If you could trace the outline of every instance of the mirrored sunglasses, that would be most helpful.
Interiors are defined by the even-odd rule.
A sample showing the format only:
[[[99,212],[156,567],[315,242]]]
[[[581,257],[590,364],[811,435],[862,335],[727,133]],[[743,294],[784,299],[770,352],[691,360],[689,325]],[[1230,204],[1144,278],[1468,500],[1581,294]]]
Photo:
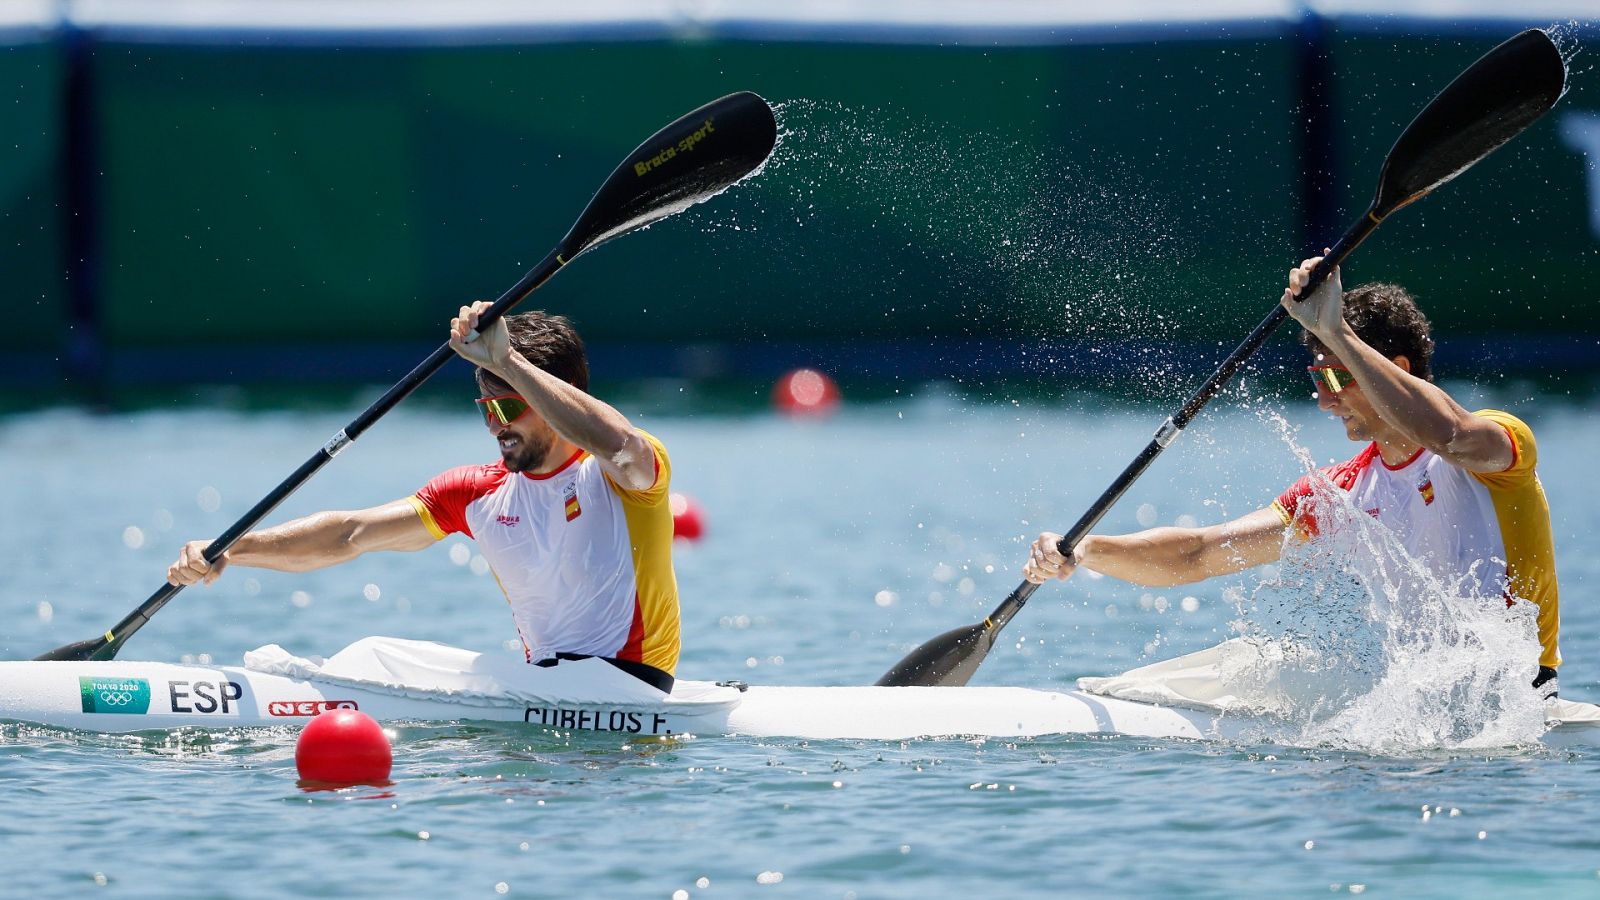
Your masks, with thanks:
[[[1345,367],[1332,365],[1313,365],[1306,368],[1317,390],[1326,389],[1332,394],[1338,394],[1355,382],[1352,374]]]
[[[486,425],[498,424],[503,427],[510,425],[529,411],[531,405],[521,397],[513,394],[484,398],[480,398],[476,401],[484,417]]]

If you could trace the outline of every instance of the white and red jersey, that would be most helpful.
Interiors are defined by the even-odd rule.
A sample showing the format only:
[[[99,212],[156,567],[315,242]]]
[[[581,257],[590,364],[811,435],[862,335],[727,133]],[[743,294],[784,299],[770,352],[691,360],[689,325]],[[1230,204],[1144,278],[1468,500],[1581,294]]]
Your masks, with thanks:
[[[1466,577],[1478,596],[1525,599],[1537,604],[1542,666],[1556,667],[1560,664],[1558,592],[1548,503],[1536,473],[1537,448],[1530,428],[1518,418],[1494,409],[1475,413],[1501,425],[1513,441],[1514,459],[1509,469],[1496,473],[1474,473],[1453,465],[1424,448],[1402,464],[1391,467],[1382,460],[1375,442],[1349,461],[1321,470],[1334,485],[1348,492],[1355,507],[1375,517],[1400,539],[1410,555],[1425,562],[1435,573],[1454,579]],[[1303,477],[1273,503],[1285,522],[1309,537],[1317,532],[1310,476]]]
[[[657,438],[641,432],[655,455],[656,480],[647,490],[633,491],[615,483],[592,455],[580,450],[553,472],[537,475],[509,472],[503,462],[454,468],[432,479],[410,499],[435,538],[462,532],[476,541],[507,598],[529,662],[536,662],[561,652],[610,657],[642,663],[674,675],[680,652],[679,600],[672,560],[673,523],[667,497],[671,463]]]

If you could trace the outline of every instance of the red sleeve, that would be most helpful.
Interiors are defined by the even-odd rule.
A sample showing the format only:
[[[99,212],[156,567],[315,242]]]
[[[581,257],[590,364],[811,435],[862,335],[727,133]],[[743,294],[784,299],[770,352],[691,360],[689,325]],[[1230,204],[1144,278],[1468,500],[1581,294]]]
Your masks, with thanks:
[[[1310,476],[1306,475],[1297,480],[1276,499],[1274,506],[1285,518],[1287,525],[1300,515],[1301,501],[1311,494],[1312,489]]]
[[[466,517],[467,505],[497,488],[508,474],[502,463],[484,465],[461,466],[446,471],[430,480],[414,494],[415,505],[428,528],[441,538],[450,533],[460,533],[473,537]]]
[[[1317,525],[1312,503],[1304,502],[1313,495],[1313,482],[1310,474],[1300,478],[1277,498],[1273,505],[1287,525],[1295,525],[1302,534],[1308,536],[1317,534]],[[1377,455],[1377,446],[1375,442],[1355,457],[1340,464],[1323,468],[1320,473],[1339,489],[1349,491],[1359,475]]]

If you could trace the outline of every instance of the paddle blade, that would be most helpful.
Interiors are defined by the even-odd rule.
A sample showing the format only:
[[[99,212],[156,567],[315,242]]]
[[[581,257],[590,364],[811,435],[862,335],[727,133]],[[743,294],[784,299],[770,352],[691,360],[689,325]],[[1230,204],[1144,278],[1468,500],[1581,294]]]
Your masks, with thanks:
[[[34,657],[34,661],[77,661],[108,660],[113,658],[119,646],[112,643],[103,636],[63,646]]]
[[[876,686],[888,687],[911,686],[965,686],[992,648],[996,633],[986,622],[951,630],[932,639],[913,650],[876,682]]]
[[[1546,32],[1531,28],[1495,47],[1456,78],[1413,120],[1394,145],[1385,163],[1372,210],[1379,220],[1449,181],[1527,128],[1555,104],[1566,90],[1566,65],[1559,50]]]
[[[769,156],[777,140],[776,120],[768,103],[754,93],[742,92],[721,98],[678,119],[644,142],[618,166],[592,199],[561,245],[562,262],[570,262],[576,255],[616,237],[659,220],[713,196],[757,170]]]

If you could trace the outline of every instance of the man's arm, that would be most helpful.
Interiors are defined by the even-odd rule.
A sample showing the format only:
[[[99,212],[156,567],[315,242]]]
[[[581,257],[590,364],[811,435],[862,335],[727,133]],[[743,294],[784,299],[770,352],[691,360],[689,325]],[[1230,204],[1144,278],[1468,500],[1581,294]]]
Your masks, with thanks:
[[[1285,308],[1347,367],[1360,390],[1380,419],[1409,439],[1430,450],[1453,465],[1477,473],[1505,472],[1515,462],[1515,447],[1510,437],[1498,423],[1465,410],[1439,387],[1412,374],[1362,341],[1344,319],[1342,311],[1342,286],[1337,268],[1306,301],[1294,301],[1320,257],[1308,259],[1290,273],[1290,283],[1281,302]]]
[[[528,401],[558,434],[592,454],[604,469],[623,486],[635,490],[646,490],[655,484],[657,473],[654,450],[623,414],[607,403],[536,367],[518,354],[513,354],[504,368],[492,370]]]
[[[646,490],[655,484],[657,473],[654,452],[648,442],[619,410],[535,366],[510,349],[508,333],[502,321],[497,321],[475,341],[467,342],[466,337],[477,328],[478,316],[492,304],[480,301],[462,309],[451,323],[450,345],[464,358],[502,379],[530,404],[559,435],[588,452],[623,486],[636,490]]]
[[[1063,558],[1056,548],[1061,535],[1045,532],[1033,545],[1023,573],[1028,582],[1041,583],[1052,578],[1067,579],[1078,566],[1144,586],[1176,586],[1236,572],[1279,559],[1287,528],[1278,512],[1269,506],[1226,523],[1200,528],[1161,527],[1121,536],[1088,535],[1076,547],[1072,559]]]
[[[1438,386],[1411,375],[1358,338],[1346,327],[1344,332],[1325,344],[1343,361],[1379,417],[1396,430],[1456,466],[1472,472],[1489,473],[1506,471],[1515,461],[1514,445],[1502,425],[1466,410]]]
[[[364,510],[322,512],[242,536],[215,564],[207,564],[203,554],[210,540],[191,541],[184,546],[177,561],[168,568],[167,582],[177,585],[191,585],[202,580],[210,585],[229,564],[296,572],[308,571],[338,564],[369,552],[382,550],[415,551],[432,545],[436,540],[408,498]]]

